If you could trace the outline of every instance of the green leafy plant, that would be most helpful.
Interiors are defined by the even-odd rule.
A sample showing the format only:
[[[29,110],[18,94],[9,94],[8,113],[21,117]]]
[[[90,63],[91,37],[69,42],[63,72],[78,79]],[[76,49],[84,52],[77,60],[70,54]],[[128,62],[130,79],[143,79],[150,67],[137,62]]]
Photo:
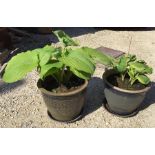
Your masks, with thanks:
[[[39,73],[41,79],[43,80],[49,75],[56,79],[60,86],[64,83],[68,82],[73,74],[79,77],[79,78],[87,80],[90,79],[92,74],[94,73],[96,62],[99,62],[114,69],[121,77],[123,82],[127,74],[130,78],[130,82],[132,86],[137,80],[142,84],[146,85],[151,81],[147,75],[152,73],[153,69],[147,65],[145,61],[141,60],[137,60],[136,56],[128,54],[122,56],[118,59],[108,56],[94,49],[88,47],[84,47],[78,48],[78,43],[68,36],[65,32],[59,30],[53,32],[58,39],[62,44],[62,46],[58,47],[51,46],[47,45],[47,46],[30,51],[25,52],[18,54],[11,59],[8,63],[3,76],[3,80],[8,83],[15,82],[24,78],[27,74],[29,72],[36,68]]]
[[[150,80],[148,76],[147,75],[147,74],[151,74],[153,71],[153,69],[147,65],[145,61],[143,60],[137,60],[136,56],[134,55],[126,54],[128,55],[124,55],[119,58],[120,59],[114,59],[116,60],[112,61],[112,65],[111,67],[120,74],[122,81],[124,81],[125,77],[128,75],[130,77],[130,81],[129,79],[131,85],[133,85],[136,81],[137,80],[142,84],[146,85],[150,83]]]
[[[5,71],[3,75],[3,79],[5,82],[10,83],[15,82],[24,78],[27,74],[29,72],[36,68],[39,73],[41,79],[43,80],[49,75],[56,79],[60,86],[64,83],[69,81],[72,75],[73,74],[82,79],[88,80],[94,72],[96,62],[99,62],[108,66],[112,65],[113,58],[103,54],[94,49],[88,47],[84,47],[78,48],[78,43],[76,42],[61,30],[57,30],[59,31],[54,31],[55,37],[56,35],[58,39],[62,44],[62,46],[58,47],[50,46],[48,45],[42,48],[40,48],[30,51],[23,52],[13,57],[8,63],[5,69]]]

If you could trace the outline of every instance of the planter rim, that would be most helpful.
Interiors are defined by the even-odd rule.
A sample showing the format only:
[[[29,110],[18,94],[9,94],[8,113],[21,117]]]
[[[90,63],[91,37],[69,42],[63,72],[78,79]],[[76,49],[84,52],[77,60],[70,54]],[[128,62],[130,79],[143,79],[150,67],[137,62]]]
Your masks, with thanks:
[[[77,89],[73,91],[65,93],[54,93],[50,91],[49,91],[42,87],[41,80],[40,78],[37,83],[37,87],[38,87],[40,91],[46,94],[58,97],[71,96],[77,94],[86,88],[88,84],[88,82],[86,79],[85,81],[83,85],[82,85]]]
[[[114,73],[114,70],[112,69],[108,69],[110,70],[107,70],[104,72],[102,77],[105,82],[107,85],[115,90],[122,92],[133,94],[143,93],[149,90],[151,86],[151,84],[150,84],[146,87],[144,89],[138,90],[129,90],[123,89],[113,85],[109,82],[107,81],[107,77],[112,74]],[[108,75],[105,74],[110,73],[112,73]]]

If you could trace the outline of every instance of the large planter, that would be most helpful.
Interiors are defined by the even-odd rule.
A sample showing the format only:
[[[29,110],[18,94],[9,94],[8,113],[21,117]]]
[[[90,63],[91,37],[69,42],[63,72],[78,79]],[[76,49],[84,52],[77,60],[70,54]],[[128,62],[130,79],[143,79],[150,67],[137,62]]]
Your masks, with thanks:
[[[76,120],[80,116],[82,111],[84,107],[85,99],[86,88],[88,83],[86,80],[83,85],[82,85],[77,89],[71,92],[65,93],[52,93],[51,91],[47,91],[43,86],[43,81],[39,79],[37,85],[39,89],[40,90],[46,105],[48,110],[48,112],[52,118],[58,121],[65,122],[71,122]]]
[[[108,82],[107,78],[115,73],[113,70],[106,70],[104,74],[103,73],[103,78],[105,85],[104,94],[105,92],[105,97],[107,102],[105,105],[108,111],[109,111],[117,115],[126,117],[135,115],[138,111],[141,104],[144,99],[147,92],[150,88],[150,86],[145,87],[144,89],[138,90],[128,90],[122,89],[112,85],[112,84]]]

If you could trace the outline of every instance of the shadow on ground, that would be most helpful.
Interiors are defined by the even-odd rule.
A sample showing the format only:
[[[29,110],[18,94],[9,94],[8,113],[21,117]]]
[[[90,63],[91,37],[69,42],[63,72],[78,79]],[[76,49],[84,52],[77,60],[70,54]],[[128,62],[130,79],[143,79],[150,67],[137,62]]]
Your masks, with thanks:
[[[155,104],[155,82],[152,82],[152,84],[151,88],[146,95],[146,97],[143,102],[140,110],[143,110],[149,107],[150,105]]]
[[[93,77],[89,82],[88,84],[86,96],[86,103],[84,112],[84,116],[85,116],[95,111],[102,106],[102,105],[104,98],[104,84],[102,79],[97,77]]]
[[[81,35],[83,35],[89,33],[94,33],[98,30],[92,27],[51,27],[51,31],[58,30],[62,30],[64,31],[71,36],[74,37]],[[22,28],[18,28],[24,30],[31,33],[39,34],[38,30],[37,32],[38,27],[20,27]],[[46,35],[48,34],[41,34],[45,36]]]
[[[98,31],[99,30],[92,27],[61,27],[59,28],[54,28],[54,30],[62,30],[72,37],[77,37],[81,35],[84,35],[90,33],[92,34]]]
[[[3,94],[4,92],[4,94],[9,92],[12,91],[25,83],[25,80],[22,80],[14,83],[8,84],[9,83],[4,83],[4,82],[0,80],[0,94]]]
[[[84,116],[85,116],[95,111],[101,107],[102,105],[103,107],[103,103],[105,99],[104,92],[104,84],[102,79],[97,77],[93,77],[89,82],[86,95],[86,104],[84,110]],[[150,105],[155,104],[155,84],[153,81],[152,86],[151,88],[146,95],[146,97],[143,102],[139,110],[140,111],[145,109],[149,107]]]

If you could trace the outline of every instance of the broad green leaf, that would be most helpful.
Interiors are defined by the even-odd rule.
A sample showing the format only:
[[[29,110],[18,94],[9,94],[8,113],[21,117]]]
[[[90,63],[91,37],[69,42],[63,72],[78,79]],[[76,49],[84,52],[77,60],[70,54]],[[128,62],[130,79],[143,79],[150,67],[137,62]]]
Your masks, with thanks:
[[[95,67],[95,63],[90,56],[84,53],[85,52],[80,52],[77,50],[76,50],[69,51],[69,54],[67,56],[71,58],[77,58],[78,59],[79,57],[80,61],[86,61],[90,68],[92,68],[94,71]]]
[[[81,58],[82,57],[83,57],[87,59],[89,59],[89,61],[90,61],[94,64],[95,64],[95,60],[86,52],[82,49],[84,48],[80,48],[76,49],[72,49],[68,50],[69,52],[69,56],[78,57],[80,57],[78,56],[79,54]]]
[[[78,49],[73,50],[73,52],[79,52],[83,54],[83,55],[87,55],[88,56],[93,60],[95,60],[95,61],[103,64],[108,66],[112,65],[112,62],[114,58],[111,57],[106,55],[107,54],[104,54],[97,50],[92,48],[87,47],[83,47]]]
[[[120,73],[124,73],[127,69],[127,58],[124,56],[122,56],[119,60],[119,61],[116,67],[118,72]]]
[[[129,75],[131,79],[134,78],[135,78],[136,73],[134,69],[132,68],[131,67],[128,71],[128,75]]]
[[[131,69],[127,72],[130,78],[130,82],[132,86],[133,84],[136,80],[137,80],[135,76],[136,76],[136,74],[134,70],[135,69],[129,68]]]
[[[74,74],[80,78],[85,80],[89,80],[91,78],[91,74],[88,74],[88,73],[76,70],[77,69],[70,68],[70,69]]]
[[[151,67],[147,66],[145,69],[145,74],[152,74],[153,73],[153,69]]]
[[[72,54],[72,53],[67,56],[62,57],[60,60],[61,61],[67,66],[71,68],[73,68],[77,70],[82,71],[87,73],[92,74],[94,73],[95,67],[93,63],[86,57],[80,53],[77,52],[77,53]]]
[[[62,68],[63,64],[61,62],[57,62],[52,64],[47,64],[41,67],[40,77],[43,78],[47,76],[47,73],[49,75],[50,74],[51,75],[57,71],[57,70]]]
[[[146,73],[151,74],[152,72],[152,68],[145,64],[144,63],[134,62],[135,63],[131,63],[130,66],[132,68],[133,68],[138,72],[142,74],[148,74]]]
[[[15,56],[9,61],[5,70],[5,72],[3,76],[3,80],[8,83],[12,83],[17,81],[23,79],[25,75],[29,72],[30,72],[38,66],[38,54],[39,53],[35,52],[27,51],[29,52],[21,53]]]
[[[133,78],[132,78],[130,82],[131,82],[131,85],[133,85],[137,79],[135,77]]]
[[[69,38],[69,34],[68,36],[64,31],[60,30],[55,31],[53,32],[57,37],[59,41],[63,43],[66,47],[69,46],[78,46],[78,43],[74,41],[70,36]]]
[[[74,68],[78,70],[86,72],[90,74],[93,74],[94,70],[94,66],[87,60],[83,61],[80,60],[82,59],[77,58],[65,57],[67,58],[63,58],[61,59],[64,64],[69,67]]]
[[[129,75],[131,79],[134,78],[134,74],[131,73],[133,72],[128,71],[128,75]]]
[[[135,77],[138,79],[137,80],[141,83],[145,85],[149,84],[150,80],[146,75],[139,75]]]
[[[55,48],[51,46],[47,45],[45,47],[37,50],[39,53],[40,64],[39,62],[40,66],[42,66],[46,64],[47,64],[50,59],[52,55],[55,51]]]

